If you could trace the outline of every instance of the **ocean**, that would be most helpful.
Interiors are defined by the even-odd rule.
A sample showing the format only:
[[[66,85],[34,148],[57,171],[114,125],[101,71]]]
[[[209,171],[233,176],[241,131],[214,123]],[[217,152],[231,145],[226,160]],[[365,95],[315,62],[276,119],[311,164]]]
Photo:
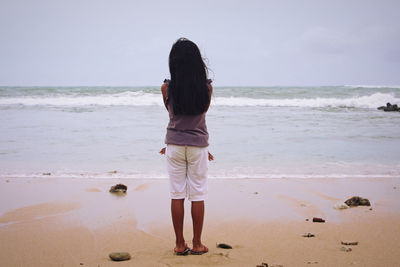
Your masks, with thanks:
[[[216,86],[211,105],[207,115],[207,123],[210,136],[209,150],[216,159],[210,163],[209,178],[311,178],[318,177],[335,178],[358,177],[400,177],[400,112],[384,112],[376,109],[387,103],[400,104],[400,87],[367,86],[281,87],[220,87]],[[53,177],[78,178],[82,177],[103,178],[167,178],[165,158],[157,152],[165,146],[164,139],[169,116],[163,105],[159,87],[0,87],[0,177]]]

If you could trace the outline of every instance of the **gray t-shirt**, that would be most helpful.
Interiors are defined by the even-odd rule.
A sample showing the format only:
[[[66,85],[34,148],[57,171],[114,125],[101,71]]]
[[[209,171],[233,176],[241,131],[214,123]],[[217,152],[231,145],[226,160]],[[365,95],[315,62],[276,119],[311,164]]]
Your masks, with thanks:
[[[169,115],[169,123],[167,127],[167,131],[165,141],[166,144],[181,145],[203,147],[209,146],[208,141],[209,135],[207,130],[206,121],[206,112],[198,115],[175,115],[173,112],[173,99],[167,97],[167,104]],[[168,86],[167,87],[167,96],[168,94]]]

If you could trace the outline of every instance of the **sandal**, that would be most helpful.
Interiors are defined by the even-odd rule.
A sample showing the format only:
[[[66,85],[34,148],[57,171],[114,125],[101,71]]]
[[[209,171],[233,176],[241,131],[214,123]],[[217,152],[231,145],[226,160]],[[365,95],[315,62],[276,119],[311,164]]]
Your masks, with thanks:
[[[189,251],[191,251],[187,244],[185,242],[185,249],[182,251],[177,251],[175,247],[174,250],[174,254],[180,256],[185,256],[189,254]]]
[[[203,249],[199,251],[190,250],[191,254],[194,255],[200,255],[204,254],[208,252],[208,248],[204,245],[203,244]]]

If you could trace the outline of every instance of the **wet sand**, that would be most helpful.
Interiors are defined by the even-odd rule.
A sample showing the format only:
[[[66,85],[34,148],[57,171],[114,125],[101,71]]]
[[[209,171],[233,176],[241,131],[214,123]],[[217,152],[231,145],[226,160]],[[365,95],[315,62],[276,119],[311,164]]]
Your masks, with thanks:
[[[168,182],[162,179],[145,180],[135,179],[62,179],[49,177],[36,179],[20,178],[0,179],[0,266],[224,266],[255,266],[263,262],[288,266],[400,266],[400,204],[400,179],[359,179],[210,179],[203,237],[203,241],[210,249],[209,253],[199,256],[178,257],[173,255],[174,237],[169,211]],[[357,207],[344,210],[334,210],[334,204],[355,195],[366,197],[371,201],[372,207]],[[132,260],[125,262],[112,262],[107,255],[115,251],[126,251],[132,254]],[[107,192],[111,186],[121,182],[128,186],[127,196],[117,196]],[[185,236],[190,246],[191,234],[190,203],[186,203],[185,226]],[[341,251],[342,240],[359,241],[350,252]],[[216,248],[217,241],[233,245],[232,251]],[[326,223],[312,223],[312,217],[326,218]],[[301,237],[305,233],[313,233],[315,237]]]

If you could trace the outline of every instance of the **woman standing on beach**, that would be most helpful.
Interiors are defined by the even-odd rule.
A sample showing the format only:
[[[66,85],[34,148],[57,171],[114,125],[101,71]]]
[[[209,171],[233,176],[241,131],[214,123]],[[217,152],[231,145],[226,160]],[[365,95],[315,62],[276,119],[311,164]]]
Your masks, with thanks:
[[[208,252],[208,248],[201,242],[204,214],[204,201],[207,196],[208,188],[207,184],[208,160],[212,160],[212,155],[208,153],[208,136],[205,117],[210,104],[212,92],[211,80],[207,80],[207,69],[197,45],[188,39],[181,38],[174,43],[169,55],[169,67],[171,80],[165,80],[161,88],[165,106],[169,113],[169,121],[165,141],[167,148],[159,153],[166,154],[168,175],[169,175],[171,203],[171,213],[176,239],[176,245],[174,249],[175,255],[186,255],[190,253],[196,255],[200,255]],[[184,213],[184,202],[186,195],[191,203],[191,212],[193,224],[193,246],[191,250],[186,243],[183,235]]]

